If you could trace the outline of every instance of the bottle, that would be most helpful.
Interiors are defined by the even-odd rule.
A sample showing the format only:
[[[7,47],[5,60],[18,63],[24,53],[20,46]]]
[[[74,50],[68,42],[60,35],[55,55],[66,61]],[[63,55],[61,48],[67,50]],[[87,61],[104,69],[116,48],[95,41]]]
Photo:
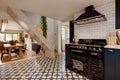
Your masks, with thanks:
[[[73,37],[73,43],[75,43],[75,39]]]
[[[74,39],[74,43],[78,43],[77,35],[75,35]]]

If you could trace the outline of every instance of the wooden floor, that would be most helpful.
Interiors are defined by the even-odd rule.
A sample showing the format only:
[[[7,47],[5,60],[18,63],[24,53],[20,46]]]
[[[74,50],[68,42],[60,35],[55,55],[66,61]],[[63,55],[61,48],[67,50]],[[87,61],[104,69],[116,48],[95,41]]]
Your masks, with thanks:
[[[8,56],[3,56],[1,63],[2,61],[2,63],[11,62],[19,60],[25,59],[37,56],[40,56],[42,54],[40,53],[36,54],[36,53],[26,50],[26,54],[23,55],[23,58],[21,58],[18,56],[13,56],[11,61],[10,59],[9,61]]]

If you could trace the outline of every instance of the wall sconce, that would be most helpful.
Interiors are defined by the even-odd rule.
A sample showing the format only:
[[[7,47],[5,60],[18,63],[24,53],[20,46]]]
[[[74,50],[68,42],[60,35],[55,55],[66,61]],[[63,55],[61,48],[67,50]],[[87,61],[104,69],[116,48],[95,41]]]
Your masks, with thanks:
[[[4,19],[2,21],[1,32],[4,32],[6,27],[8,23],[8,20]]]

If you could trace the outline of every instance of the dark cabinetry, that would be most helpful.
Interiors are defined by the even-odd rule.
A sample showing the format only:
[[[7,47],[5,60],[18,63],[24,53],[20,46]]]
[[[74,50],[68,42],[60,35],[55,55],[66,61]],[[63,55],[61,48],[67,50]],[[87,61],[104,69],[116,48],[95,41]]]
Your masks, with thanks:
[[[120,29],[120,0],[116,0],[116,29]]]
[[[91,80],[103,80],[103,47],[90,45],[76,44],[66,44],[66,67],[71,70],[75,72],[80,74],[81,75],[86,77]]]
[[[95,54],[94,56],[95,52],[94,54],[92,52],[90,56],[91,56],[90,59],[91,57],[90,62],[90,75],[92,76],[92,80],[103,80],[103,76],[104,72],[103,69],[104,71],[103,66],[104,66],[103,63],[103,54],[96,53],[96,56]]]
[[[104,80],[120,80],[120,49],[116,49],[106,48],[105,51],[104,56],[104,60],[105,68],[104,71],[105,69],[104,74]]]
[[[69,25],[70,32],[69,36],[70,34],[70,43],[74,42],[73,41],[74,35],[74,25],[73,21],[70,21],[69,23],[70,27]]]
[[[87,53],[87,52],[83,50],[79,50],[71,48],[73,49],[71,49],[71,53],[72,67],[71,65],[72,70],[78,73],[83,76],[85,76],[89,78],[90,77],[88,73],[90,72],[89,69],[90,71],[89,67],[90,69],[89,64],[90,64],[89,61],[89,53]]]
[[[71,67],[71,61],[70,52],[70,48],[69,44],[66,44],[65,47],[66,48],[65,51],[66,55],[65,53],[66,57],[66,66],[67,68]]]

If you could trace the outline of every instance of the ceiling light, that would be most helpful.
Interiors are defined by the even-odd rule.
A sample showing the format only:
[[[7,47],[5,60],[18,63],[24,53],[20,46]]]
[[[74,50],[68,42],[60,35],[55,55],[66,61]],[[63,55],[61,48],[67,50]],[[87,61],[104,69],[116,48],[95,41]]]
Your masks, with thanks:
[[[4,32],[6,27],[8,23],[9,22],[5,19],[2,20],[2,25],[1,32]]]

